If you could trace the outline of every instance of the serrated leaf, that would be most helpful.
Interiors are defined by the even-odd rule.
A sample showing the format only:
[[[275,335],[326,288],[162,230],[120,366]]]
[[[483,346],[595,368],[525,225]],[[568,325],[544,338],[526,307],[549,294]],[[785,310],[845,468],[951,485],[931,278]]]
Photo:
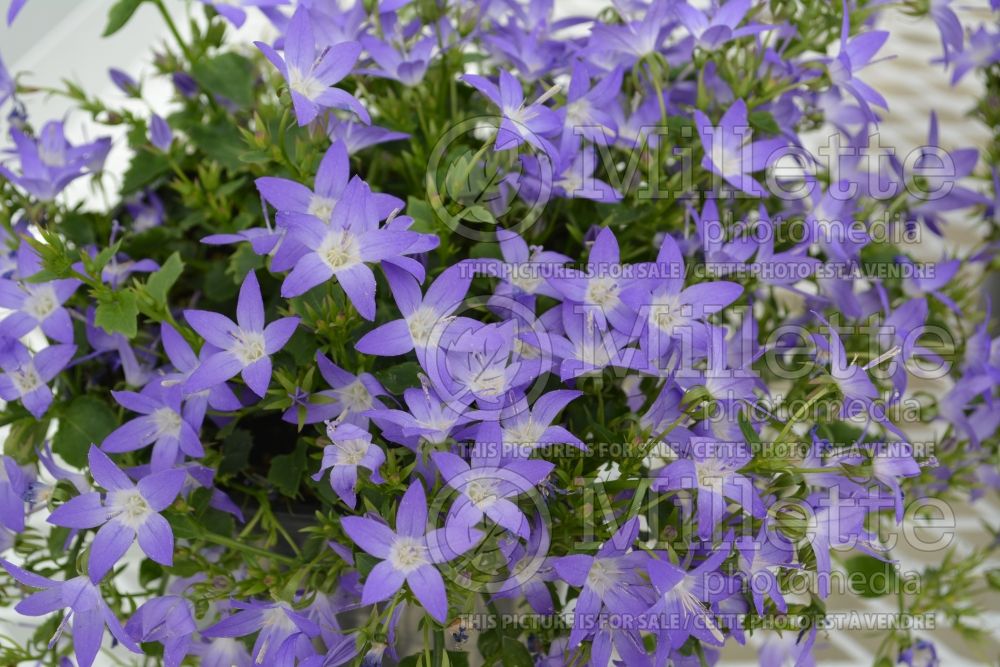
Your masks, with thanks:
[[[82,467],[86,465],[88,452],[91,444],[99,445],[118,425],[116,414],[106,402],[94,396],[84,395],[75,398],[60,412],[57,430],[53,440],[53,450],[74,467]]]
[[[112,7],[108,14],[108,20],[102,36],[107,37],[115,33],[125,26],[137,9],[146,0],[118,0]]]
[[[131,339],[137,334],[137,328],[138,306],[133,292],[125,290],[107,292],[98,296],[98,303],[95,313],[95,324],[109,333],[120,333]]]
[[[167,300],[167,296],[170,289],[182,273],[184,267],[184,263],[181,259],[179,253],[174,252],[163,265],[148,278],[146,286],[149,293],[158,303],[165,304]]]

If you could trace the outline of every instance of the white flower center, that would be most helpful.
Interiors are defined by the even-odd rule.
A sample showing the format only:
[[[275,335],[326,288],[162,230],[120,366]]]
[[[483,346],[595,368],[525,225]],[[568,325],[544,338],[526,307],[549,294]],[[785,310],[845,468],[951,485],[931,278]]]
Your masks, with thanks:
[[[29,363],[14,370],[9,374],[12,381],[22,396],[29,394],[39,388],[43,383],[33,365]]]
[[[288,67],[288,82],[290,89],[310,100],[314,100],[328,88],[315,78],[311,71],[308,75],[301,72],[296,68],[292,67]]]
[[[502,394],[507,385],[507,379],[504,367],[490,366],[477,373],[469,384],[469,389],[477,395],[489,397],[494,397]]]
[[[348,230],[334,229],[327,234],[317,251],[321,259],[334,271],[346,269],[361,263],[360,249],[356,237]]]
[[[136,529],[145,523],[146,519],[153,511],[137,488],[110,491],[108,498],[108,504],[112,517],[131,528]]]
[[[38,321],[44,321],[58,306],[58,301],[52,286],[48,284],[43,284],[39,285],[29,285],[24,287],[28,293],[24,303],[24,310]]]
[[[426,347],[430,344],[432,335],[438,324],[439,319],[436,311],[430,307],[426,306],[420,306],[407,320],[407,324],[410,334],[415,346],[420,347]]]
[[[175,436],[180,433],[182,417],[172,409],[166,407],[162,407],[154,411],[151,416],[156,427],[157,431],[157,437],[170,436]]]
[[[363,438],[348,439],[350,440],[339,441],[336,445],[338,452],[337,462],[341,465],[359,465],[364,458],[371,443]]]
[[[509,442],[517,444],[538,444],[546,429],[544,425],[535,422],[530,418],[520,423],[505,429],[505,437]]]
[[[307,211],[310,214],[326,222],[329,221],[336,203],[336,199],[324,197],[314,194],[310,199],[309,205]]]
[[[601,596],[620,581],[623,573],[617,558],[595,558],[588,573],[587,580],[588,586],[593,589]]]
[[[484,510],[496,503],[499,498],[496,480],[484,479],[476,479],[469,482],[464,489],[465,494],[479,509]]]
[[[700,617],[699,622],[712,633],[715,638],[720,642],[724,641],[724,635],[717,627],[714,620],[708,613],[703,603],[692,591],[694,581],[692,577],[687,576],[672,589],[663,595],[668,602],[677,600],[689,615]]]
[[[589,302],[602,307],[609,308],[616,306],[619,302],[619,288],[614,278],[608,277],[596,277],[589,280],[586,293],[586,297]]]
[[[540,271],[533,266],[534,262],[525,262],[516,264],[511,267],[510,283],[516,287],[529,294],[534,294],[544,281]]]
[[[236,340],[231,350],[237,357],[244,366],[248,366],[266,356],[264,332],[256,331],[249,331],[240,329],[236,335]]]
[[[373,404],[373,399],[367,388],[359,379],[335,391],[346,412],[356,413],[365,411],[371,408]]]
[[[682,308],[677,294],[656,295],[650,307],[648,317],[650,326],[655,328],[665,333],[673,335],[677,327],[686,319],[682,314]]]
[[[397,536],[396,540],[391,547],[388,559],[395,569],[407,574],[429,563],[427,550],[422,541],[416,538],[407,536]]]

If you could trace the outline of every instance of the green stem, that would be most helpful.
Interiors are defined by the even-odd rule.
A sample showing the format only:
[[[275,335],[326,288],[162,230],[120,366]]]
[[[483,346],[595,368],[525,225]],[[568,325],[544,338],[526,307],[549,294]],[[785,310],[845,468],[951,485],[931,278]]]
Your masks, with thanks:
[[[193,64],[195,61],[194,55],[180,34],[178,29],[169,12],[166,8],[162,0],[152,0],[156,6],[164,20],[169,30],[172,34],[188,61]]]
[[[783,442],[790,432],[792,428],[807,412],[816,402],[833,388],[833,385],[823,385],[814,390],[809,396],[806,401],[786,423],[779,434],[775,441],[778,443]]]
[[[252,554],[280,562],[290,565],[296,563],[296,559],[243,543],[225,536],[213,533],[205,533],[199,536],[200,539],[243,552]]]

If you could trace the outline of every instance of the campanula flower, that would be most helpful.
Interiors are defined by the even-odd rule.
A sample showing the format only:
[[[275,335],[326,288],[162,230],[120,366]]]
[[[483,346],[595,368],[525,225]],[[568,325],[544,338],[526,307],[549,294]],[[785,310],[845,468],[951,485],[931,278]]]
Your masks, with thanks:
[[[429,532],[426,496],[422,483],[417,479],[409,487],[400,500],[397,510],[395,531],[373,518],[348,516],[341,519],[341,526],[353,542],[380,561],[369,573],[364,585],[362,603],[367,605],[385,600],[396,594],[405,582],[426,611],[437,621],[445,624],[448,614],[448,604],[444,582],[435,564],[452,560],[472,548],[482,537],[480,531],[461,528],[440,529]]]
[[[135,484],[97,446],[91,446],[88,457],[90,471],[96,482],[108,492],[104,495],[95,491],[79,495],[62,504],[50,514],[48,521],[54,525],[78,529],[99,528],[91,546],[87,572],[92,582],[98,583],[115,565],[135,541],[149,558],[168,567],[173,563],[174,536],[170,526],[160,513],[174,502],[185,480],[185,471],[174,469],[151,473]]]
[[[100,590],[87,576],[80,576],[64,581],[57,581],[29,572],[0,558],[0,565],[15,579],[23,585],[41,590],[26,597],[17,604],[15,609],[18,613],[28,616],[42,616],[61,610],[64,614],[49,643],[49,648],[54,648],[66,627],[71,625],[75,658],[79,667],[92,667],[101,646],[106,628],[110,631],[114,639],[134,653],[142,655],[142,651],[125,631],[116,617],[102,598]]]
[[[184,418],[181,405],[181,392],[176,388],[157,391],[155,387],[148,386],[140,393],[125,391],[112,392],[113,397],[120,405],[140,415],[117,428],[104,439],[101,447],[105,452],[118,453],[132,451],[152,445],[151,463],[153,470],[158,472],[172,469],[183,455],[199,458],[205,455],[196,428]]]
[[[20,400],[25,409],[37,419],[41,419],[53,401],[53,393],[48,385],[69,363],[76,351],[76,345],[50,345],[32,356],[28,349],[16,340],[9,340],[0,353],[0,367],[4,372],[0,377],[0,397],[7,401]]]
[[[271,46],[261,42],[254,43],[285,78],[288,86],[299,125],[306,125],[316,119],[322,109],[345,109],[353,112],[367,124],[371,121],[367,111],[354,96],[341,89],[332,87],[350,73],[361,52],[361,45],[354,41],[334,45],[318,53],[313,27],[306,9],[300,6],[295,12],[285,34],[284,56],[278,54]]]
[[[227,317],[215,312],[199,310],[185,310],[184,315],[189,324],[211,345],[218,349],[200,363],[184,384],[184,392],[199,392],[216,386],[239,374],[250,389],[259,396],[265,396],[272,374],[271,355],[282,349],[291,337],[299,322],[299,317],[284,317],[265,325],[263,300],[255,272],[249,271],[242,284],[237,305],[237,319],[235,323]]]

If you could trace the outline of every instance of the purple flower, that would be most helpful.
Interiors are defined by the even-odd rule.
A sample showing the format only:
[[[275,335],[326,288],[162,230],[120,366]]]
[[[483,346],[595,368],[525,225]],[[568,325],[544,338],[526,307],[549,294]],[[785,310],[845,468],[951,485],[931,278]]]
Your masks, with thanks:
[[[392,409],[380,409],[372,410],[369,415],[383,431],[383,437],[391,438],[393,429],[399,432],[394,440],[419,452],[419,448],[413,441],[424,440],[431,445],[437,446],[446,443],[453,430],[469,422],[473,418],[464,411],[464,406],[443,401],[432,387],[406,389],[402,395],[408,411]]]
[[[519,453],[527,454],[531,451],[524,451],[525,447],[532,449],[554,444],[568,444],[585,450],[586,447],[582,441],[567,430],[564,426],[553,423],[561,410],[572,401],[583,394],[575,390],[555,390],[539,396],[529,410],[525,399],[516,403],[507,410],[501,420],[503,442],[505,447],[516,448]]]
[[[192,636],[198,629],[194,619],[191,602],[179,596],[169,595],[153,598],[143,603],[135,612],[125,625],[125,631],[137,642],[157,642],[163,644],[163,663],[165,667],[179,667],[189,651],[192,641]]]
[[[26,597],[16,605],[15,611],[26,616],[41,616],[65,609],[63,618],[49,643],[49,648],[54,648],[66,626],[72,622],[73,644],[78,667],[91,667],[102,644],[105,628],[109,629],[115,639],[136,654],[142,655],[142,651],[123,629],[120,623],[104,601],[98,587],[85,576],[80,576],[61,582],[31,573],[0,558],[0,565],[21,584],[41,590]]]
[[[173,503],[180,491],[185,479],[185,471],[176,469],[148,474],[135,485],[97,446],[91,446],[88,457],[89,466],[94,480],[108,492],[103,499],[99,492],[90,492],[74,497],[54,510],[47,520],[54,525],[78,529],[99,528],[91,546],[87,572],[94,583],[98,583],[114,566],[136,540],[144,553],[152,560],[166,566],[172,565],[173,559],[174,536],[170,525],[159,513]]]
[[[167,122],[159,115],[153,114],[150,120],[150,142],[158,149],[165,152],[169,150],[173,140],[173,133]]]
[[[256,185],[264,199],[280,212],[308,214],[330,224],[336,204],[344,197],[350,180],[350,165],[347,145],[341,141],[334,141],[326,151],[317,169],[313,191],[297,182],[288,179],[275,177],[261,177],[256,180]],[[384,193],[371,193],[372,203],[376,209],[379,221],[388,217],[395,211],[403,209],[404,203],[400,199]],[[352,188],[350,195],[357,195]]]
[[[451,452],[433,452],[430,457],[438,469],[445,484],[460,494],[449,510],[446,526],[450,530],[473,529],[486,517],[508,531],[525,538],[529,536],[530,523],[514,501],[517,496],[531,491],[548,476],[555,466],[550,462],[534,459],[519,459],[503,462],[498,426],[494,421],[480,425],[480,433],[471,455],[470,464]]]
[[[279,71],[287,82],[299,125],[306,125],[314,120],[322,109],[328,108],[345,109],[352,111],[367,124],[371,121],[367,111],[355,97],[341,89],[331,87],[350,73],[361,51],[361,45],[354,41],[337,44],[318,53],[312,24],[306,8],[300,6],[293,16],[284,37],[284,59],[270,46],[261,42],[254,43]]]
[[[368,605],[385,600],[396,594],[405,582],[427,612],[437,621],[445,623],[449,614],[444,582],[435,564],[449,561],[466,552],[482,538],[481,532],[475,530],[447,529],[427,531],[428,521],[426,497],[422,483],[416,479],[401,498],[396,515],[396,531],[384,524],[369,517],[342,517],[341,524],[347,536],[366,552],[381,560],[370,572],[365,582],[362,594],[362,604]]]
[[[370,410],[379,410],[385,407],[377,397],[389,395],[381,384],[371,373],[363,372],[356,376],[341,368],[317,350],[316,355],[316,363],[322,377],[332,389],[315,392],[310,398],[309,402],[303,405],[293,405],[283,415],[284,420],[291,423],[297,423],[301,417],[302,423],[309,424],[330,420],[351,424],[364,429],[368,428]],[[301,408],[304,412],[304,416],[299,414]]]
[[[25,499],[29,492],[30,479],[13,458],[6,456],[0,456],[0,525],[12,531],[19,533],[24,530],[25,522]]]
[[[41,201],[51,201],[72,181],[88,172],[92,173],[100,170],[111,145],[108,138],[99,139],[91,143],[72,147],[65,138],[63,124],[54,120],[44,125],[38,138],[32,138],[15,127],[9,130],[14,141],[21,171],[19,176],[4,165],[0,165],[0,174]]]
[[[0,60],[0,106],[2,106],[6,100],[13,97],[16,93],[16,83],[7,70],[1,57]]]
[[[375,276],[367,262],[394,261],[409,253],[425,250],[424,246],[413,248],[423,239],[418,233],[386,227],[380,228],[371,193],[367,185],[356,177],[348,185],[334,208],[330,224],[325,223],[313,215],[279,212],[278,223],[289,228],[289,237],[300,244],[306,251],[297,260],[282,285],[281,294],[287,298],[297,296],[335,277],[357,310],[365,319],[373,320],[375,315]]]
[[[568,269],[561,272],[549,282],[568,301],[581,306],[573,310],[592,318],[601,330],[605,328],[607,323],[622,333],[631,334],[635,324],[635,313],[624,296],[637,285],[635,278],[639,271],[632,271],[641,267],[620,264],[620,251],[618,241],[610,228],[601,228],[591,246],[585,270]]]
[[[259,630],[252,652],[254,664],[294,667],[297,658],[302,659],[316,655],[311,640],[320,634],[320,628],[315,622],[285,603],[269,603],[251,601],[232,603],[238,611],[201,631],[202,636],[210,639],[221,638],[241,638]]]
[[[839,53],[833,58],[823,59],[827,64],[828,73],[832,84],[854,96],[869,120],[874,121],[876,117],[869,106],[873,104],[887,110],[889,105],[883,96],[856,76],[857,72],[871,64],[872,59],[888,38],[890,33],[886,31],[871,31],[850,37],[850,13],[847,0],[843,0],[843,19]]]
[[[254,667],[253,659],[242,642],[232,637],[216,637],[201,643],[196,644],[192,652],[200,657],[202,667]]]
[[[899,478],[912,477],[920,475],[920,465],[913,459],[912,448],[908,443],[892,442],[878,444],[873,452],[871,462],[873,477],[890,488],[895,500],[895,513],[897,524],[901,523],[904,511],[903,498],[903,492],[899,483]]]
[[[784,567],[792,567],[794,548],[779,532],[765,522],[754,540],[745,539],[746,545],[738,546],[739,566],[749,586],[757,613],[763,615],[765,611],[766,596],[771,598],[779,612],[787,613],[787,605],[781,591],[777,576],[778,569]]]
[[[664,558],[649,558],[647,564],[650,579],[657,592],[658,600],[646,613],[652,616],[658,616],[661,629],[657,649],[658,656],[668,648],[679,649],[691,635],[708,644],[722,646],[725,637],[707,606],[712,600],[713,594],[719,583],[713,579],[718,576],[718,568],[728,556],[728,550],[715,550],[704,562],[689,571],[673,564]]]
[[[750,175],[765,169],[778,159],[787,142],[779,138],[750,142],[751,133],[746,103],[740,98],[722,115],[719,126],[714,126],[703,112],[695,110],[694,119],[705,153],[702,162],[702,167],[720,176],[733,187],[750,195],[761,196],[765,194],[764,187]]]
[[[381,448],[372,442],[370,433],[352,424],[330,424],[327,428],[327,435],[332,444],[325,446],[321,466],[313,478],[316,482],[324,477],[329,469],[329,482],[331,487],[342,501],[353,509],[357,505],[356,490],[358,480],[358,468],[363,467],[370,471],[369,479],[374,485],[383,483],[379,470],[385,460],[385,455]]]
[[[555,154],[553,147],[543,137],[557,131],[562,125],[557,114],[540,103],[526,105],[521,83],[506,70],[501,69],[499,73],[499,86],[482,76],[470,74],[463,75],[460,79],[476,89],[500,109],[501,119],[496,135],[495,146],[496,150],[506,150],[515,148],[525,142],[551,155]]]
[[[288,0],[199,0],[204,4],[213,8],[217,13],[223,17],[237,28],[242,27],[246,20],[247,16],[246,7],[272,8],[287,4]]]
[[[651,487],[659,491],[675,491],[681,489],[697,489],[697,533],[704,541],[716,534],[716,528],[726,516],[728,500],[736,502],[740,508],[758,519],[766,515],[766,510],[753,486],[752,480],[739,472],[752,459],[747,446],[740,442],[723,442],[701,437],[693,437],[686,448],[690,457],[677,460],[661,469]]]
[[[7,25],[10,26],[14,21],[19,13],[26,4],[27,0],[11,0],[8,8],[7,19]]]
[[[366,148],[383,143],[407,139],[410,135],[402,132],[394,131],[381,127],[359,123],[349,119],[340,119],[331,115],[326,120],[326,131],[331,140],[342,143],[346,146],[348,153],[352,155]],[[357,6],[362,6],[362,0],[358,0]]]
[[[714,11],[711,16],[685,2],[677,4],[674,9],[681,23],[695,39],[698,46],[711,51],[734,39],[774,29],[776,27],[757,24],[749,24],[741,28],[737,27],[743,20],[751,7],[751,0],[728,0]]]
[[[114,453],[133,451],[153,444],[151,467],[156,472],[169,470],[175,466],[182,455],[198,458],[204,456],[204,451],[195,428],[182,415],[180,392],[175,390],[156,391],[155,387],[148,386],[142,393],[126,391],[113,391],[112,395],[120,405],[141,415],[125,423],[106,437],[101,446],[104,451]]]
[[[371,36],[363,36],[359,41],[378,67],[367,71],[370,74],[396,80],[408,86],[415,86],[423,80],[434,52],[437,48],[437,38],[429,34],[406,47],[381,40]]]
[[[254,393],[262,397],[266,394],[272,373],[271,355],[282,349],[291,337],[300,321],[298,317],[285,317],[265,325],[263,300],[255,272],[250,271],[243,281],[238,299],[236,323],[221,314],[209,311],[195,310],[184,310],[185,319],[206,341],[218,350],[203,360],[184,385],[184,391],[193,393],[209,389],[239,374]]]
[[[212,353],[213,348],[209,345],[203,346],[200,356],[196,356],[187,341],[168,322],[161,325],[161,338],[164,351],[176,371],[163,375],[159,385],[167,391],[176,386],[183,388],[193,372],[197,370],[201,362]],[[187,424],[202,424],[209,405],[216,410],[226,412],[238,410],[242,405],[227,383],[222,382],[206,390],[185,394],[182,413]]]
[[[923,639],[918,639],[912,645],[901,651],[896,665],[904,664],[908,667],[938,667],[941,663],[937,653],[935,645],[931,642]]]
[[[48,385],[69,363],[76,351],[76,345],[51,345],[41,350],[32,357],[28,349],[16,340],[9,340],[0,353],[0,367],[5,372],[0,377],[0,397],[7,401],[21,400],[23,406],[37,419],[41,419],[51,404],[54,396]]]
[[[632,518],[624,523],[601,547],[596,555],[574,554],[555,559],[553,564],[557,574],[571,585],[582,588],[574,612],[574,625],[569,637],[569,646],[575,646],[599,626],[597,619],[605,606],[611,614],[640,616],[654,601],[648,586],[642,574],[648,558],[645,552],[631,549],[639,534],[639,518]]]
[[[682,352],[697,356],[706,355],[711,325],[704,321],[711,315],[720,311],[740,297],[744,288],[738,283],[723,281],[708,282],[684,287],[685,262],[677,242],[668,233],[663,239],[650,278],[641,281],[638,287],[625,293],[622,299],[631,305],[631,309],[640,314],[640,336],[649,362],[655,364],[669,352],[672,342],[681,345]]]
[[[9,338],[21,338],[37,327],[41,327],[46,336],[61,343],[73,343],[73,327],[69,312],[63,305],[79,287],[82,282],[74,279],[56,280],[48,282],[17,282],[6,279],[0,279],[0,306],[13,311],[0,322],[0,335]]]
[[[985,68],[996,62],[1000,62],[1000,33],[996,32],[991,33],[984,24],[968,35],[968,46],[955,54],[953,59],[954,67],[951,82],[952,86],[957,85],[966,74],[973,69]]]
[[[147,191],[136,195],[125,201],[125,208],[132,220],[132,229],[138,234],[158,226],[162,225],[165,219],[165,211],[162,200],[154,191]]]
[[[112,257],[108,264],[102,269],[102,281],[116,290],[120,288],[132,273],[148,273],[156,271],[160,268],[156,262],[150,259],[132,260],[123,255]]]
[[[365,354],[384,356],[398,356],[415,349],[419,358],[438,346],[454,311],[461,305],[470,287],[473,274],[468,263],[459,263],[444,270],[428,288],[425,295],[421,296],[419,285],[415,279],[403,271],[390,266],[384,268],[397,305],[403,317],[386,323],[367,333],[356,343],[355,348]]]
[[[140,97],[140,86],[132,76],[120,69],[116,68],[109,68],[109,75],[114,85],[123,92],[131,97]]]

